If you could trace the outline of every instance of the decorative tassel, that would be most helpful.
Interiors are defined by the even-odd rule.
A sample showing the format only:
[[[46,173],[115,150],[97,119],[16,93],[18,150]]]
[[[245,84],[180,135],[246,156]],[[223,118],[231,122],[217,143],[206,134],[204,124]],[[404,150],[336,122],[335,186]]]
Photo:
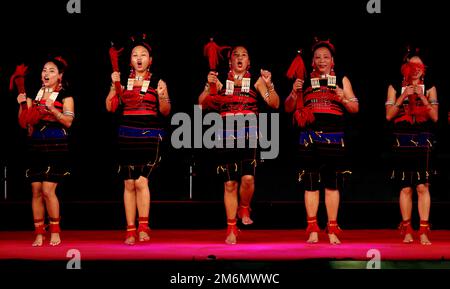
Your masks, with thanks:
[[[119,50],[118,50],[113,46],[109,49],[109,53],[113,71],[116,72],[120,72],[119,65],[119,57],[123,50],[123,48],[122,48]],[[121,81],[116,81],[114,84],[117,95],[121,98],[122,96],[122,88],[120,82]],[[112,43],[111,43],[112,45],[114,44]]]
[[[311,109],[304,107],[303,99],[303,95],[302,91],[296,91],[297,97],[297,105],[296,110],[293,116],[294,123],[295,123],[300,127],[304,127],[308,124],[314,122],[314,115]],[[300,79],[304,80],[306,75],[306,70],[302,56],[301,58],[302,50],[298,50],[296,56],[290,66],[287,72],[287,77],[290,79]]]
[[[203,47],[204,56],[208,58],[209,65],[209,69],[212,71],[216,71],[216,69],[220,59],[224,59],[221,53],[224,49],[229,49],[232,47],[226,46],[220,46],[215,43],[213,38],[210,38],[210,41]],[[210,86],[210,94],[212,95],[216,95],[217,93],[217,86],[215,83],[211,83]]]
[[[294,122],[300,127],[304,127],[308,124],[314,122],[314,115],[311,108],[307,107],[302,107],[304,106],[299,107],[299,102],[302,102],[300,96],[297,100],[297,109],[294,114]]]
[[[301,56],[302,52],[302,50],[298,50],[296,56],[290,66],[287,72],[287,77],[290,79],[300,79],[304,80],[306,75],[306,70],[304,62]]]
[[[22,110],[20,115],[19,116],[19,123],[21,127],[25,129],[29,126],[33,126],[38,123],[41,118],[41,112],[34,106],[28,109],[28,107],[25,108],[26,104],[26,103],[22,105]]]
[[[25,84],[24,86],[26,72],[27,74],[28,67],[23,64],[15,66],[17,67],[10,79],[10,83],[9,90],[12,91],[15,84],[19,93],[20,94],[25,93]]]

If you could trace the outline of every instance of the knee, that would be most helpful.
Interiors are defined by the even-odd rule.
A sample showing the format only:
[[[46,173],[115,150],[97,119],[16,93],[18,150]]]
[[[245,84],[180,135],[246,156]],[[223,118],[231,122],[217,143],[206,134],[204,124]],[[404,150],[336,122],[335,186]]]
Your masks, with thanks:
[[[50,189],[43,189],[42,192],[43,197],[46,199],[48,199],[54,196],[55,195],[55,191]]]
[[[425,195],[429,193],[428,186],[423,184],[421,184],[417,186],[417,191],[418,195]]]
[[[339,191],[335,189],[325,189],[325,196],[328,197],[339,196]]]
[[[408,187],[401,189],[400,194],[408,197],[412,197],[412,188]]]
[[[127,193],[134,192],[136,189],[134,180],[129,180],[125,181],[125,186],[124,184],[125,189],[125,193]]]
[[[254,186],[254,177],[252,176],[243,176],[241,179],[241,183],[243,188],[245,189],[252,188],[250,187]]]
[[[42,198],[43,195],[41,190],[39,189],[35,189],[37,190],[33,190],[32,193],[32,197],[35,198]]]
[[[148,180],[145,178],[141,176],[138,180],[136,180],[134,184],[136,191],[143,191],[148,190]]]
[[[225,193],[229,194],[236,193],[237,193],[237,182],[231,181],[225,183]]]

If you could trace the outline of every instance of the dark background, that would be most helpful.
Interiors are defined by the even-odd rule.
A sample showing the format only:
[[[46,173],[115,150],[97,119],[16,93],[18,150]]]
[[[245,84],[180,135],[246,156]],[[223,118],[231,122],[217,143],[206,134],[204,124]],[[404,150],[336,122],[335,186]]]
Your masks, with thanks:
[[[29,65],[30,73],[26,80],[30,97],[34,95],[40,82],[40,71],[47,55],[61,55],[68,60],[70,67],[65,76],[69,82],[76,102],[76,117],[73,127],[73,174],[61,186],[59,193],[63,201],[78,202],[116,203],[122,200],[122,183],[115,176],[113,141],[114,137],[115,117],[105,111],[104,100],[109,90],[111,69],[108,53],[111,40],[119,46],[126,45],[129,36],[138,32],[145,32],[150,36],[153,52],[152,71],[167,81],[174,112],[190,112],[205,84],[208,66],[201,49],[213,35],[219,45],[243,44],[248,47],[252,63],[252,71],[255,75],[262,68],[270,70],[277,90],[283,101],[293,84],[284,76],[298,48],[305,49],[304,59],[308,69],[311,57],[310,48],[314,36],[331,39],[336,48],[336,70],[344,71],[351,81],[355,93],[360,100],[360,114],[351,120],[353,180],[342,192],[343,201],[372,203],[396,201],[398,196],[389,183],[386,160],[387,134],[384,117],[384,103],[389,82],[400,78],[400,65],[408,43],[422,48],[429,75],[436,83],[440,104],[440,118],[438,126],[440,145],[437,149],[439,173],[431,189],[433,203],[445,202],[450,199],[450,193],[447,186],[450,179],[447,164],[449,160],[447,115],[450,84],[448,71],[449,63],[444,3],[439,1],[381,1],[382,14],[369,14],[366,10],[367,1],[278,1],[269,3],[236,1],[201,2],[149,1],[93,1],[81,0],[81,14],[68,14],[66,10],[67,1],[17,1],[9,3],[2,2],[0,70],[2,167],[7,166],[7,200],[2,194],[0,201],[5,204],[30,200],[31,192],[24,178],[24,132],[18,127],[16,93],[8,93],[9,78],[17,65],[23,62]],[[169,148],[165,153],[162,165],[151,181],[152,200],[189,201],[189,165],[194,169],[193,200],[205,202],[222,200],[222,184],[213,171],[202,158],[202,150],[176,150]],[[293,159],[294,141],[290,115],[284,114],[280,106],[280,154],[278,159],[266,161],[257,171],[255,202],[301,202],[303,198],[297,185]],[[128,75],[127,65],[128,55],[124,55],[122,74]],[[227,72],[224,60],[220,71],[223,75]]]

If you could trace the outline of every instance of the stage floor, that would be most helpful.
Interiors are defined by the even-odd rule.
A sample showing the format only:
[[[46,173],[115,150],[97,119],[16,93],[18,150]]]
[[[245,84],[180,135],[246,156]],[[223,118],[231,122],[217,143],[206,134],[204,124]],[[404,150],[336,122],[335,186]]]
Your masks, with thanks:
[[[306,235],[304,230],[242,230],[236,245],[228,245],[224,243],[225,230],[152,230],[151,241],[130,246],[123,244],[124,232],[120,231],[62,231],[62,244],[54,248],[50,246],[47,239],[42,247],[32,247],[33,233],[26,231],[6,231],[0,232],[0,261],[10,260],[55,261],[68,260],[67,252],[73,248],[80,252],[82,260],[111,260],[134,261],[147,260],[151,261],[162,260],[174,261],[213,260],[238,261],[284,261],[307,260],[343,260],[368,261],[374,255],[367,253],[373,249],[378,250],[380,259],[384,261],[450,261],[450,230],[436,230],[431,232],[430,237],[432,245],[426,246],[419,244],[417,235],[413,244],[403,244],[398,230],[345,230],[341,238],[342,245],[330,245],[324,232],[320,234],[320,242],[316,244],[305,244]]]

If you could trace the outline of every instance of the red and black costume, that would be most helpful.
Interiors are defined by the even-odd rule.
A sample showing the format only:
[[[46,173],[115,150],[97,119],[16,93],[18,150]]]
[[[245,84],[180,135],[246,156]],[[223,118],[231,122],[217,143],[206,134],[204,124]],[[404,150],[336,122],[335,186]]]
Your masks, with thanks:
[[[124,180],[131,179],[137,179],[141,176],[148,178],[153,170],[158,164],[160,160],[160,147],[165,135],[165,130],[163,127],[159,112],[159,103],[157,91],[150,85],[152,80],[149,72],[147,72],[142,85],[137,87],[134,83],[135,81],[135,73],[131,74],[126,87],[121,97],[121,102],[119,110],[121,112],[120,117],[118,132],[119,162],[120,162],[119,173]],[[117,94],[114,98],[118,98]]]
[[[435,145],[435,136],[436,125],[429,117],[429,111],[430,107],[425,106],[420,98],[417,94],[412,94],[403,101],[399,108],[398,114],[393,119],[391,123],[392,135],[392,165],[391,177],[401,188],[410,187],[414,187],[420,184],[425,184],[430,182],[430,178],[434,173],[433,162],[433,149]],[[404,82],[395,82],[391,84],[399,96],[409,83]],[[418,84],[427,96],[426,90],[434,86],[431,81],[425,80]],[[437,102],[431,99],[430,104],[437,104]],[[392,103],[386,103],[386,105],[395,105]]]
[[[297,104],[297,108],[294,114],[294,120],[300,128],[300,133],[298,141],[298,153],[300,168],[299,166],[298,178],[305,190],[314,191],[323,188],[334,189],[338,189],[342,182],[344,176],[351,173],[347,162],[344,130],[345,128],[345,120],[344,115],[346,110],[341,102],[337,101],[337,96],[335,91],[336,85],[342,86],[342,77],[337,77],[333,74],[320,77],[313,71],[310,78],[305,80],[303,88],[303,92],[298,95]]]
[[[231,70],[224,85],[217,95],[208,95],[202,106],[216,111],[222,116],[223,122],[223,131],[216,132],[216,136],[223,141],[223,148],[216,148],[217,170],[217,174],[223,177],[224,182],[233,180],[238,182],[243,175],[250,175],[254,176],[258,159],[259,159],[257,147],[248,145],[252,142],[256,144],[258,137],[258,125],[257,121],[258,111],[258,92],[253,88],[257,80],[252,79],[250,73],[247,71],[241,80],[241,85],[235,85],[235,76]],[[233,120],[236,115],[253,118],[254,122],[245,122],[245,126],[237,129],[235,125],[228,131],[226,126],[227,120]],[[245,148],[237,148],[237,144],[240,139],[245,141]],[[229,144],[227,148],[227,141]]]
[[[63,177],[70,174],[68,161],[69,157],[69,129],[59,122],[55,115],[46,108],[45,102],[42,98],[45,88],[41,88],[39,91],[30,108],[25,108],[26,104],[22,105],[22,113],[20,117],[20,123],[29,129],[28,146],[30,164],[26,172],[27,179],[31,182],[40,182],[47,181],[57,183],[61,181]],[[53,100],[55,108],[62,114],[67,114],[63,110],[63,100],[67,97],[73,97],[64,89],[52,92],[49,98]]]

